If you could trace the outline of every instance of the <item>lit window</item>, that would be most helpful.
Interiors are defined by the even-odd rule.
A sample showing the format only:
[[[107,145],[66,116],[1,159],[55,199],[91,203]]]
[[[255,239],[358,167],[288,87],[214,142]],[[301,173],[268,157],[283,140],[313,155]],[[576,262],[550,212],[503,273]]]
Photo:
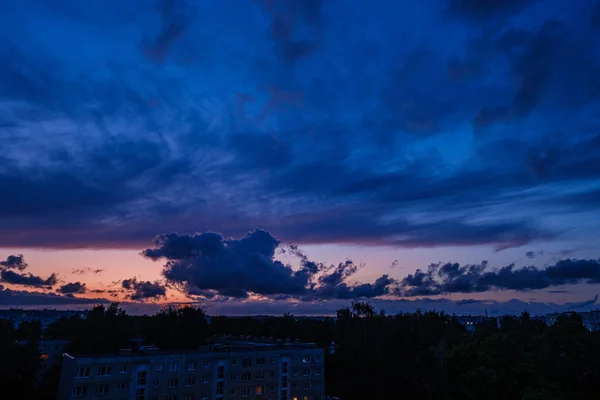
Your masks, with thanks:
[[[257,395],[264,395],[265,393],[265,391],[264,386],[257,386],[255,389],[256,396]]]
[[[78,378],[90,377],[90,367],[78,367],[77,369],[76,376]]]
[[[101,376],[107,376],[111,375],[111,370],[113,369],[109,366],[102,366],[98,368],[98,375]]]
[[[87,393],[87,387],[85,386],[75,386],[73,389],[73,397],[81,397],[86,395]]]
[[[310,400],[310,396],[303,396],[303,400]]]
[[[41,354],[40,357],[40,359],[44,361],[49,359],[49,355],[47,354]]]
[[[100,395],[107,394],[109,389],[109,385],[107,384],[99,384],[96,389],[96,394]]]

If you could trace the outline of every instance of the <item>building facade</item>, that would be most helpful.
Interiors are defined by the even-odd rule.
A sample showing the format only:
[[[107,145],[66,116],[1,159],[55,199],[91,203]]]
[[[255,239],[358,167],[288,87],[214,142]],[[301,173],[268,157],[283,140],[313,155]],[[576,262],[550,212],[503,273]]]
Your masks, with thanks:
[[[266,400],[324,400],[324,351],[312,345],[295,343],[246,343],[220,344],[187,353],[162,352],[157,349],[144,349],[139,352],[122,351],[117,355],[78,356],[64,355],[57,400],[217,400],[221,399]]]

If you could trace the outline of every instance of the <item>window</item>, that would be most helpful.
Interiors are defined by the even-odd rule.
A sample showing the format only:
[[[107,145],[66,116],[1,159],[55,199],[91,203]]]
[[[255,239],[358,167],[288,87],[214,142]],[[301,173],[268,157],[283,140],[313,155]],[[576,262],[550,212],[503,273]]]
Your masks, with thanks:
[[[271,362],[273,365],[276,361],[276,358],[275,357],[271,357]]]
[[[224,392],[224,383],[222,382],[217,382],[216,393],[218,395],[222,395]]]
[[[194,394],[185,394],[184,396],[184,400],[194,400]]]
[[[322,400],[321,395],[319,394],[317,395],[315,395],[315,400]]]
[[[298,362],[298,356],[293,356],[292,361],[294,362]]]
[[[270,377],[273,378],[275,377],[275,372],[273,371],[270,372]]]
[[[81,397],[86,395],[87,393],[87,387],[85,386],[75,386],[73,389],[73,397]]]
[[[236,366],[237,364],[237,359],[232,359],[231,362],[233,366]]]
[[[142,386],[146,385],[147,371],[139,371],[138,374],[138,383],[137,381],[138,386]]]
[[[256,380],[264,380],[264,372],[257,372],[256,375]]]
[[[120,373],[127,373],[127,365],[121,365],[120,369]]]
[[[217,380],[218,379],[224,379],[224,366],[218,366]]]
[[[310,361],[310,355],[304,355],[302,361],[304,363],[309,363]]]
[[[177,400],[177,395],[173,394],[171,395],[167,395],[166,398],[168,400]]]
[[[168,387],[170,388],[174,388],[178,386],[178,378],[172,378],[168,380]]]
[[[107,376],[111,375],[111,370],[113,369],[109,366],[102,366],[98,368],[98,375],[101,376]]]
[[[177,363],[175,362],[171,362],[169,366],[169,371],[177,371],[178,367],[177,369]]]
[[[288,377],[286,376],[282,376],[282,388],[287,388],[288,386]]]
[[[303,371],[303,376],[309,376],[310,374],[310,368],[304,368]]]
[[[138,388],[136,391],[136,400],[145,400],[145,389],[143,388]]]
[[[310,396],[303,396],[303,400],[310,400]]]
[[[90,377],[90,367],[78,367],[77,369],[76,376],[78,378]]]
[[[297,368],[293,368],[293,375],[296,376],[299,374],[299,368],[295,367]]]
[[[152,397],[151,400],[159,400],[159,398],[157,397]]]
[[[163,364],[161,363],[157,363],[156,366],[156,371],[162,371],[163,368]]]
[[[315,375],[321,375],[322,373],[322,369],[321,367],[317,367],[314,369]]]
[[[287,362],[283,362],[282,365],[282,372],[283,374],[287,374],[288,372],[288,364]]]
[[[270,390],[271,392],[275,392],[275,390],[276,388],[274,384],[270,384]]]
[[[244,387],[243,390],[242,397],[249,397],[251,394],[251,388],[249,387]]]
[[[281,392],[280,399],[283,400],[287,400],[287,390],[282,390]]]
[[[231,388],[233,389],[230,389],[230,396],[235,397],[236,393],[235,388]]]
[[[265,364],[265,358],[263,357],[258,357],[256,360],[256,364],[257,366],[261,366]]]
[[[298,383],[292,383],[292,390],[297,390],[298,388]]]
[[[265,393],[265,391],[264,386],[257,386],[255,389],[256,396],[257,395],[264,395]]]
[[[185,385],[188,386],[195,386],[196,384],[196,377],[194,376],[190,376],[186,377]]]
[[[205,394],[206,393],[202,391],[200,395],[201,399],[202,400],[206,400],[207,398]]]
[[[314,382],[314,386],[316,389],[320,389],[321,387],[321,381],[316,381]]]
[[[235,381],[236,379],[236,374],[232,374],[234,373],[230,374],[230,379],[231,381]]]
[[[109,389],[109,385],[107,384],[99,384],[96,388],[96,394],[100,395],[107,394]]]
[[[321,355],[317,355],[314,357],[314,361],[317,362],[321,362],[322,358],[321,360]]]
[[[249,358],[244,358],[242,361],[242,366],[245,367],[251,367],[252,365],[251,359]]]
[[[203,377],[203,382],[204,384],[208,383],[208,377],[209,376],[205,375]]]
[[[117,391],[121,391],[125,390],[125,383],[123,382],[119,382],[117,385]]]
[[[153,382],[153,387],[156,388],[160,387],[160,380],[158,379],[154,379]]]
[[[310,382],[306,381],[303,386],[304,386],[304,390],[309,390],[310,388]]]
[[[210,362],[207,360],[205,360],[204,363],[204,368],[208,368],[210,366]]]
[[[197,368],[197,362],[195,361],[191,362],[188,362],[186,368],[189,371],[196,370]]]

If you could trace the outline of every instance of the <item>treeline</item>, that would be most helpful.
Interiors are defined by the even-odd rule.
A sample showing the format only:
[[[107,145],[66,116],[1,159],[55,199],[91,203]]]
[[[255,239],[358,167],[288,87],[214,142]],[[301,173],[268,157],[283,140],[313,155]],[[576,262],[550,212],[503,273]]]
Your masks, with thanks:
[[[115,304],[108,307],[98,306],[91,310],[85,319],[76,316],[55,321],[44,333],[36,324],[28,323],[16,329],[0,320],[0,355],[2,387],[37,390],[36,398],[50,398],[57,373],[36,387],[34,372],[36,368],[37,347],[31,344],[40,338],[71,340],[66,351],[74,354],[108,352],[132,346],[132,339],[138,344],[155,345],[163,349],[193,349],[210,343],[212,336],[224,334],[296,339],[313,342],[328,350],[334,342],[333,353],[326,356],[326,390],[328,395],[339,396],[342,400],[365,399],[524,399],[600,399],[600,333],[587,331],[578,315],[562,316],[550,327],[526,314],[493,320],[470,333],[452,316],[436,312],[390,315],[376,310],[368,303],[357,302],[338,311],[335,319],[296,318],[289,314],[278,317],[246,317],[240,318],[215,316],[208,325],[202,309],[190,307],[179,308],[169,307],[152,316],[129,316]],[[14,341],[18,338],[29,340],[26,345]],[[14,363],[18,354],[19,364]]]

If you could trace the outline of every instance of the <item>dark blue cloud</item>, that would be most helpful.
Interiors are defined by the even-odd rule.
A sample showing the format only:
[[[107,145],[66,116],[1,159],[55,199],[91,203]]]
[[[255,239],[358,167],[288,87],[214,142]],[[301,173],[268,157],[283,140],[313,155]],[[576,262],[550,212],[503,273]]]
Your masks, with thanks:
[[[1,281],[9,284],[33,287],[42,288],[50,288],[54,286],[58,283],[58,278],[54,273],[45,279],[30,273],[18,273],[8,269],[4,269],[0,271],[0,275]]]
[[[167,234],[158,236],[155,240],[155,248],[143,250],[142,256],[155,260],[164,259],[163,275],[169,284],[190,296],[199,296],[205,298],[248,298],[251,294],[276,298],[282,296],[300,298],[305,301],[340,298],[347,299],[379,297],[388,294],[395,280],[386,275],[381,276],[374,283],[356,284],[349,283],[349,278],[357,272],[359,266],[348,260],[335,266],[327,266],[310,260],[294,245],[290,246],[287,252],[299,260],[300,266],[296,269],[274,258],[281,242],[264,230],[255,230],[240,238],[225,238],[220,234],[209,232],[190,235]],[[122,282],[124,289],[131,289],[135,283],[128,280]]]
[[[166,287],[159,282],[139,281],[135,278],[126,279],[121,282],[121,286],[127,293],[128,298],[135,301],[156,300],[166,298]]]
[[[24,257],[21,253],[16,255],[9,255],[5,261],[0,261],[0,268],[16,269],[21,270],[25,270],[28,266],[28,265],[25,261]]]
[[[456,293],[472,293],[499,290],[529,291],[570,284],[587,283],[595,284],[600,283],[600,260],[587,260],[565,259],[544,268],[532,266],[525,266],[518,268],[513,264],[496,269],[490,268],[485,260],[482,264],[462,265],[455,263],[443,263],[431,264],[426,271],[418,269],[415,273],[408,275],[402,279],[397,290],[397,294],[407,296],[425,296]]]
[[[4,7],[0,20],[0,128],[3,150],[0,156],[0,246],[139,248],[158,232],[219,230],[229,235],[242,236],[250,226],[264,228],[283,240],[299,243],[342,243],[419,247],[488,245],[498,249],[563,239],[588,242],[594,232],[580,223],[598,218],[597,185],[600,175],[600,71],[599,2],[438,0],[419,4],[311,1],[243,2],[235,11],[219,1],[108,1],[86,6],[76,1],[25,0]],[[179,249],[166,238],[156,248],[173,256]],[[362,287],[363,292],[381,293],[384,286]],[[340,285],[335,296],[353,296]]]
[[[86,293],[87,289],[86,284],[84,283],[78,282],[74,282],[72,283],[68,283],[64,285],[57,289],[57,291],[63,294],[81,294]]]

